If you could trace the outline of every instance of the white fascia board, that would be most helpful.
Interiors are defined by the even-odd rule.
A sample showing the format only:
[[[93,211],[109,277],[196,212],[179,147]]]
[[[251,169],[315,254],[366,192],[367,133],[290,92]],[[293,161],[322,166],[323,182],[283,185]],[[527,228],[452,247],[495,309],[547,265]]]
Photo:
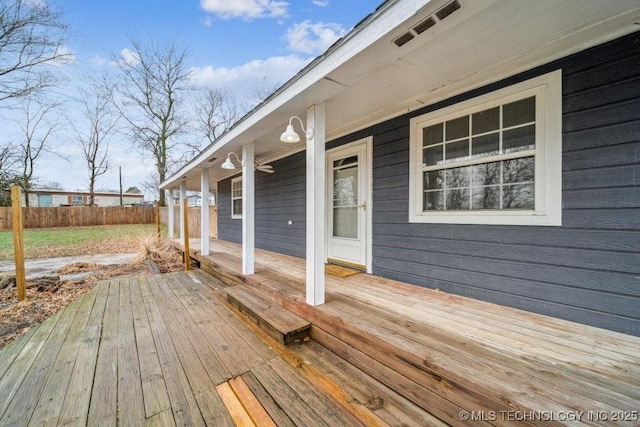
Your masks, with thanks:
[[[379,9],[369,16],[368,21],[355,28],[340,41],[281,87],[273,97],[244,118],[234,127],[177,172],[171,177],[160,184],[160,188],[165,189],[176,185],[183,179],[182,177],[202,168],[204,163],[217,152],[233,142],[247,132],[257,123],[280,109],[333,71],[347,62],[414,15],[432,0],[395,0],[382,5]],[[239,145],[232,150],[239,149],[242,143],[247,143],[252,141],[239,141]]]

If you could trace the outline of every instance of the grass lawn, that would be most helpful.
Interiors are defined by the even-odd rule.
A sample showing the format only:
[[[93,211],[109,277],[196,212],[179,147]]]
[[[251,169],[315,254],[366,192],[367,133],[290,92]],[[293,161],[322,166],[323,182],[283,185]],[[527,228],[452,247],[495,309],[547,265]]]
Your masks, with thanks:
[[[146,236],[154,235],[157,227],[153,224],[143,224],[139,225],[118,225],[86,227],[39,229],[25,229],[24,234],[25,259],[38,258],[57,257],[106,253],[131,252],[137,252],[141,240]],[[0,231],[0,260],[13,260],[13,231]]]

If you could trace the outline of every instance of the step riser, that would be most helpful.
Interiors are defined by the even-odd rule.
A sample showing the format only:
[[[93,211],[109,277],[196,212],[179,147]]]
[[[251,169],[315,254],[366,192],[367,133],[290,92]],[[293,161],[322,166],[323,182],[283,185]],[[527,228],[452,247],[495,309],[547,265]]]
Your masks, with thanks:
[[[270,336],[279,342],[288,345],[298,341],[304,340],[309,334],[310,325],[297,330],[291,331],[287,333],[283,333],[272,325],[258,314],[254,312],[251,308],[247,306],[233,295],[229,293],[227,295],[227,301],[234,307],[250,319]]]

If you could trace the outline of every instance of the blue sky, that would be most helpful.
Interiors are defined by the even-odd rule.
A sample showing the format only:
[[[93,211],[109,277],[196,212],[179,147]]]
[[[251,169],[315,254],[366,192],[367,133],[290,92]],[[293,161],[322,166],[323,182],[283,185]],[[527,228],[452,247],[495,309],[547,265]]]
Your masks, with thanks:
[[[378,6],[383,0],[93,0],[37,0],[50,2],[56,9],[61,10],[69,29],[66,47],[74,56],[73,63],[65,65],[70,82],[79,80],[81,76],[115,69],[112,60],[113,56],[126,56],[130,37],[141,40],[173,41],[189,50],[189,67],[193,69],[195,86],[201,88],[227,88],[241,100],[258,86],[272,87],[287,80]],[[66,190],[87,188],[86,167],[71,136],[61,131],[53,145],[53,150],[67,157],[68,161],[50,154],[44,156],[37,172],[41,182],[60,182]],[[122,136],[115,136],[109,143],[113,169],[98,179],[97,187],[117,189],[118,185],[117,171],[119,166],[123,167],[125,187],[135,185],[142,188],[142,182],[153,168],[152,162],[143,159]]]

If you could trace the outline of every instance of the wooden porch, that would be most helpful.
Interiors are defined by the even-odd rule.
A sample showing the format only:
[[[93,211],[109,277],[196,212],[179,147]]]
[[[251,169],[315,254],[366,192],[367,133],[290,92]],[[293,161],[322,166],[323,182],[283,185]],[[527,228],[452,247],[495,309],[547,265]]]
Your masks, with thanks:
[[[453,425],[510,425],[514,423],[540,425],[588,424],[640,425],[640,338],[495,305],[364,274],[342,278],[326,275],[326,304],[316,307],[304,304],[305,260],[256,249],[255,276],[241,276],[241,246],[233,243],[211,240],[211,256],[204,257],[192,250],[192,257],[201,262],[201,267],[229,285],[244,286],[311,322],[311,337],[314,343],[322,345],[398,393],[418,407]],[[199,241],[193,240],[191,248],[199,248]]]
[[[229,425],[255,426],[420,425],[442,425],[434,417],[315,342],[298,343],[294,349],[284,347],[233,311],[223,298],[226,285],[201,271],[114,280],[102,284],[0,352],[0,426],[47,425],[137,426],[144,425],[170,426]]]

